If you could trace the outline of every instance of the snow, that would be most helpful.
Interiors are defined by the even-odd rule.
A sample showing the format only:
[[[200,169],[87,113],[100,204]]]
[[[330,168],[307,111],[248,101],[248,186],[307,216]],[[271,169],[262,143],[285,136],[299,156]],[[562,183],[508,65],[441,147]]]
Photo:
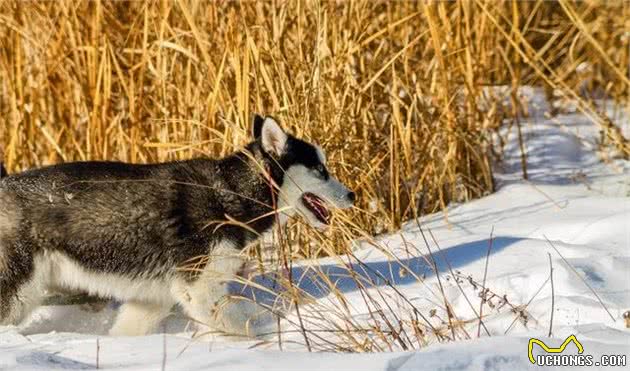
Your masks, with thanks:
[[[530,337],[541,339],[549,346],[559,346],[568,335],[575,334],[587,353],[597,358],[604,353],[630,356],[630,331],[625,325],[622,314],[630,309],[630,187],[629,163],[615,158],[604,163],[596,153],[598,129],[579,112],[568,112],[549,120],[541,114],[547,109],[539,91],[524,89],[533,114],[521,122],[528,156],[528,182],[522,179],[518,142],[514,129],[508,135],[505,160],[497,167],[498,192],[465,204],[451,205],[447,212],[425,216],[404,226],[399,232],[371,241],[358,241],[352,256],[306,261],[293,268],[294,283],[311,297],[300,308],[308,327],[331,328],[344,321],[322,310],[340,313],[340,301],[321,280],[324,274],[344,296],[347,314],[357,325],[375,326],[370,314],[377,302],[385,319],[401,318],[407,327],[413,306],[427,317],[432,326],[444,328],[444,296],[456,317],[464,323],[452,342],[427,333],[426,344],[408,343],[419,350],[406,351],[394,343],[391,351],[371,353],[308,352],[301,333],[288,331],[282,338],[282,352],[276,337],[268,336],[264,342],[212,336],[192,341],[188,321],[179,313],[169,319],[159,333],[142,337],[114,338],[106,335],[117,310],[114,304],[96,312],[81,306],[49,306],[39,308],[22,327],[0,326],[0,370],[96,369],[114,370],[314,370],[347,369],[376,370],[522,370],[547,367],[534,366],[528,361],[527,348]],[[232,289],[266,304],[282,302],[282,298],[259,288],[233,285]],[[483,307],[483,328],[478,321],[481,286],[486,273],[486,288],[496,295]],[[263,316],[255,325],[275,330],[275,322]],[[361,282],[369,283],[364,291],[350,275],[347,267],[351,265]],[[259,277],[256,283],[273,289],[273,276]],[[376,337],[367,335],[375,349],[389,348]],[[295,330],[289,323],[299,319],[293,310],[282,328]],[[626,116],[617,119],[626,133],[630,126]],[[322,335],[327,340],[344,343],[338,335]],[[376,297],[370,306],[363,298],[366,293]],[[550,278],[550,259],[553,270],[553,305]],[[564,354],[576,354],[576,348],[570,345]],[[325,344],[313,337],[313,348]],[[429,254],[423,237],[427,238],[433,254]],[[236,302],[234,311],[249,304]],[[517,317],[515,310],[522,311],[524,317]],[[553,307],[553,326],[549,335]]]

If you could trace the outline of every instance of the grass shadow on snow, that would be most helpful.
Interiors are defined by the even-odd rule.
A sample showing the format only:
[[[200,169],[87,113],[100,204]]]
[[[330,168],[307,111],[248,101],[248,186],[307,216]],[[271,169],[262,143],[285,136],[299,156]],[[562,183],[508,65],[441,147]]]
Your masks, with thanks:
[[[69,358],[63,357],[56,354],[42,351],[32,351],[31,353],[17,357],[16,362],[26,368],[24,369],[29,369],[30,367],[40,369],[51,369],[74,370],[95,369],[94,365],[73,360]]]
[[[346,266],[334,264],[315,266],[299,266],[292,269],[293,284],[311,297],[318,299],[326,296],[332,292],[329,282],[334,284],[335,289],[343,293],[355,291],[359,289],[358,281],[367,287],[392,285],[396,286],[410,284],[417,282],[417,277],[428,278],[436,274],[430,255],[424,255],[395,261],[383,261],[359,263],[355,262],[350,263]],[[480,259],[485,259],[488,250],[489,240],[484,239],[457,245],[440,251],[434,251],[435,265],[440,274],[447,273],[449,269],[448,262],[453,270]],[[271,306],[278,304],[279,296],[284,290],[278,280],[279,271],[268,274],[257,276],[251,280],[255,283],[246,285],[234,282],[230,284],[230,292],[249,298],[263,305]],[[523,238],[507,237],[495,237],[492,245],[491,254],[499,252]]]

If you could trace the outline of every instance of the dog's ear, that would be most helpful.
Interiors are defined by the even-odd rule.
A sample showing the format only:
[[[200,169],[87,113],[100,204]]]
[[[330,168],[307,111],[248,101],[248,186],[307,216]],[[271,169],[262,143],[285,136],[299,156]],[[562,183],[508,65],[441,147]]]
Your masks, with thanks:
[[[255,119],[254,124],[254,135],[261,140],[263,150],[269,154],[279,157],[285,153],[288,136],[276,121],[272,117],[266,116],[262,121]]]
[[[253,121],[253,125],[252,134],[254,139],[259,139],[262,133],[262,128],[264,120],[264,118],[257,114],[254,117]]]

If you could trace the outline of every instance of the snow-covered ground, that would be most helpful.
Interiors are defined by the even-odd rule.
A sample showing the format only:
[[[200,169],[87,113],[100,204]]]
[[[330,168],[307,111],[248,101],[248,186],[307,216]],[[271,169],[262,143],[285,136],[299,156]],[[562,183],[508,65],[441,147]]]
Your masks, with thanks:
[[[527,91],[534,114],[522,122],[528,156],[529,181],[522,181],[519,150],[514,129],[510,134],[504,162],[497,169],[498,192],[468,203],[450,206],[447,214],[439,213],[408,223],[400,232],[369,242],[359,242],[353,257],[304,262],[293,269],[297,284],[315,300],[300,308],[304,318],[314,318],[310,311],[339,307],[339,300],[321,287],[317,272],[326,274],[345,297],[346,314],[358,325],[375,323],[364,295],[372,293],[385,318],[408,320],[413,307],[428,318],[423,327],[447,328],[442,339],[427,333],[424,344],[407,342],[420,350],[405,353],[398,344],[392,344],[394,352],[360,353],[308,352],[300,331],[283,334],[283,352],[273,336],[262,342],[219,337],[192,342],[186,319],[179,314],[166,321],[160,333],[144,337],[114,338],[105,335],[116,313],[113,305],[97,312],[78,306],[42,306],[22,328],[0,327],[0,370],[96,369],[129,370],[186,370],[201,369],[224,370],[505,370],[546,369],[529,363],[527,342],[534,336],[552,347],[558,346],[570,335],[575,335],[596,362],[602,354],[620,354],[630,358],[630,332],[622,317],[630,308],[630,164],[618,159],[604,164],[595,152],[597,129],[587,118],[575,112],[562,114],[551,120],[543,118],[544,104],[537,95]],[[454,335],[446,325],[445,297],[456,320],[464,323],[455,330],[456,341],[443,340]],[[370,288],[363,291],[340,263],[350,262]],[[490,292],[482,310],[483,327],[479,322],[481,284],[487,271],[485,286]],[[307,326],[328,326],[335,321],[329,314],[308,321]],[[428,238],[437,270],[432,269],[431,258],[421,233]],[[372,350],[387,346],[374,335]],[[577,348],[570,344],[563,354],[576,354]],[[549,272],[553,266],[553,295]],[[321,335],[334,341],[336,335]],[[537,344],[533,353],[542,354]]]

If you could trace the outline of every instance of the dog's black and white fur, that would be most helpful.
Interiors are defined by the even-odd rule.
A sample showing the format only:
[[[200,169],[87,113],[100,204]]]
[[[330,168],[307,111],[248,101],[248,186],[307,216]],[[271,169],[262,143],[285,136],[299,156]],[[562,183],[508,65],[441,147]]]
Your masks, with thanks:
[[[324,153],[320,148],[285,133],[273,118],[256,116],[254,120],[254,139],[244,150],[219,160],[202,158],[186,161],[147,165],[136,165],[112,162],[85,162],[62,164],[5,176],[0,181],[0,324],[20,324],[41,301],[46,290],[53,288],[80,290],[125,302],[110,333],[116,335],[139,335],[151,332],[177,303],[190,317],[213,328],[246,334],[246,313],[217,314],[219,303],[226,294],[226,281],[238,274],[245,262],[240,251],[271,229],[278,220],[281,224],[294,214],[300,214],[317,227],[325,226],[330,216],[328,207],[346,208],[352,205],[355,195],[327,172]],[[183,268],[202,255],[208,258],[196,275]]]

